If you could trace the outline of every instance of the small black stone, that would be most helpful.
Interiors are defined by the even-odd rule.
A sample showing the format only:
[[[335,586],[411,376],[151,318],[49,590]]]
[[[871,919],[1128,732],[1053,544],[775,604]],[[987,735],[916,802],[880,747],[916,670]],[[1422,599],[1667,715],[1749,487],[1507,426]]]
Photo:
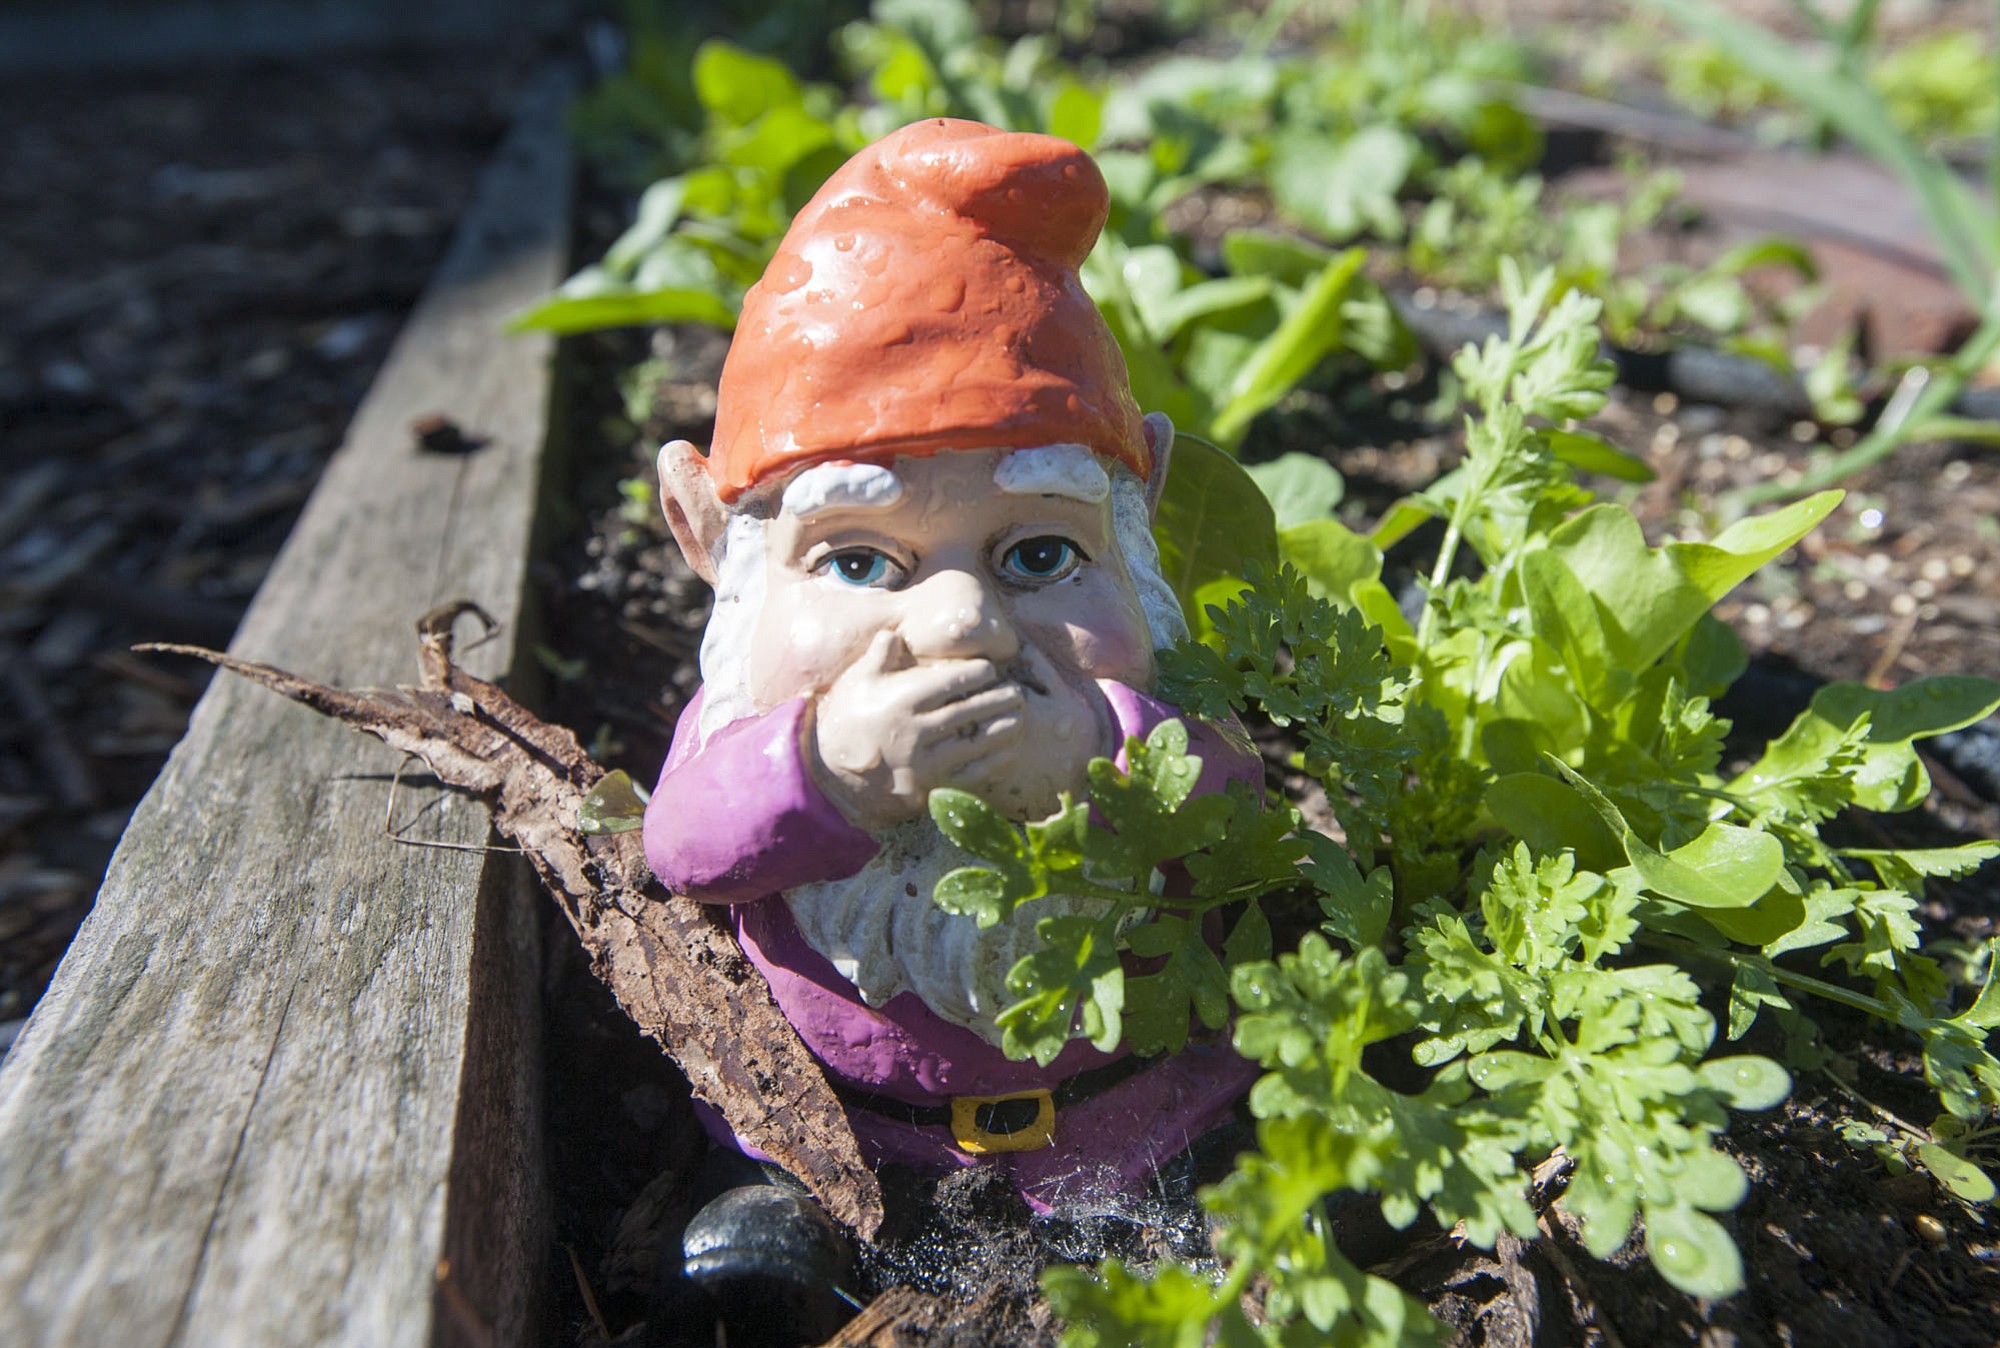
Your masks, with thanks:
[[[855,1311],[844,1290],[852,1280],[852,1247],[830,1217],[810,1198],[785,1187],[750,1185],[726,1190],[703,1207],[688,1224],[682,1242],[684,1276],[713,1300],[719,1315],[734,1331],[731,1343],[776,1345],[819,1342],[832,1335]]]

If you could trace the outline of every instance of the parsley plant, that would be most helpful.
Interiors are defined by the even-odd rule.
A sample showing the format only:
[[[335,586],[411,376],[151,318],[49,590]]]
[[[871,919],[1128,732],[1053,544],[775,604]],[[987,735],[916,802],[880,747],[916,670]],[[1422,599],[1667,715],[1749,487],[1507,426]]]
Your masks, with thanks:
[[[937,902],[991,923],[1055,889],[1104,899],[1101,917],[1043,920],[1044,947],[1013,970],[1006,1048],[1048,1062],[1073,1035],[1150,1052],[1180,1047],[1193,1024],[1233,1027],[1235,1046],[1267,1069],[1250,1097],[1260,1144],[1206,1197],[1223,1271],[1051,1268],[1045,1283],[1076,1344],[1419,1344],[1442,1335],[1418,1302],[1348,1262],[1328,1235],[1326,1202],[1346,1190],[1374,1194],[1398,1227],[1425,1210],[1479,1244],[1537,1230],[1526,1170],[1560,1151],[1570,1170],[1560,1201],[1593,1254],[1610,1255],[1642,1220],[1648,1254],[1667,1281],[1695,1296],[1727,1296],[1743,1283],[1739,1252],[1715,1216],[1743,1200],[1745,1176],[1715,1144],[1731,1109],[1770,1109],[1790,1092],[1786,1068],[1762,1056],[1721,1052],[1703,987],[1727,988],[1727,1041],[1776,1016],[1797,1068],[1820,1061],[1812,1008],[1827,1001],[1869,1013],[1913,1036],[1942,1107],[1927,1136],[1904,1153],[1970,1202],[1994,1195],[1976,1154],[2000,1116],[1999,983],[1959,990],[1921,946],[1914,914],[1927,879],[1964,874],[2000,852],[2000,842],[1907,852],[1837,847],[1821,830],[1845,809],[1909,810],[1930,788],[1914,745],[2000,708],[2000,682],[1931,678],[1891,691],[1831,685],[1742,772],[1722,773],[1725,726],[1710,705],[1744,667],[1742,648],[1708,609],[1832,510],[1832,492],[1733,526],[1711,541],[1648,545],[1628,510],[1591,501],[1574,467],[1630,468],[1621,451],[1567,426],[1600,407],[1611,375],[1598,356],[1597,302],[1502,268],[1511,329],[1455,363],[1470,403],[1465,461],[1363,537],[1321,518],[1279,531],[1280,568],[1253,565],[1242,593],[1211,610],[1208,640],[1162,654],[1162,694],[1194,716],[1258,716],[1290,731],[1304,769],[1324,785],[1342,840],[1311,831],[1291,805],[1188,795],[1199,769],[1176,722],[1125,746],[1129,770],[1093,763],[1089,799],[1020,829],[961,792],[934,795],[933,818],[977,863],[944,878]],[[1406,619],[1381,579],[1381,550],[1429,517],[1445,523],[1420,616]],[[1313,895],[1321,927],[1275,959],[1262,901],[1281,890]],[[1419,1094],[1394,1090],[1368,1070],[1363,1049],[1393,1039],[1430,1075]],[[1156,879],[1171,865],[1192,877],[1187,895],[1161,899]],[[1165,960],[1141,977],[1120,963],[1121,950]],[[1218,949],[1201,931],[1211,912],[1228,922]]]

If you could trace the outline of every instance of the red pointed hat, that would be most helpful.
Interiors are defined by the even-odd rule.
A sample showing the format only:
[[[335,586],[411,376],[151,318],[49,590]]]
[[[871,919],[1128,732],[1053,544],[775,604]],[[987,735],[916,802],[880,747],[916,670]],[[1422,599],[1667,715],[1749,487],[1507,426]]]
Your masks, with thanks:
[[[873,462],[946,450],[1078,443],[1145,476],[1150,458],[1122,354],[1077,275],[1109,212],[1106,183],[1090,157],[1066,140],[949,119],[932,119],[903,128],[860,152],[834,174],[795,219],[760,282],[750,289],[720,381],[715,436],[707,465],[723,500],[732,502],[751,487],[822,461]]]

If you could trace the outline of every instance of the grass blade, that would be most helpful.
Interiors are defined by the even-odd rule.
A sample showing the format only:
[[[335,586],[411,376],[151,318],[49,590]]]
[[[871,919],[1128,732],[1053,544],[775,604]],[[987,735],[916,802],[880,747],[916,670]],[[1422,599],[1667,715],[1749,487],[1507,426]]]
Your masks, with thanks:
[[[1944,163],[1927,154],[1893,122],[1881,100],[1863,78],[1844,66],[1827,69],[1801,58],[1801,49],[1760,26],[1728,14],[1710,0],[1636,0],[1641,4],[1720,47],[1742,66],[1772,83],[1903,178],[1911,187],[1937,240],[1947,271],[1976,308],[1984,310],[1991,296],[1994,272],[2000,268],[2000,239],[1996,239],[1993,217]]]

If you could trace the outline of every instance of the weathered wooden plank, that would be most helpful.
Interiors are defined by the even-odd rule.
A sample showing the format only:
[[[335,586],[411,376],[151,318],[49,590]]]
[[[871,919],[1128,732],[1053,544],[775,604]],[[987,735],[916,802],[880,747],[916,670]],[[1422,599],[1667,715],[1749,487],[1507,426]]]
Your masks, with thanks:
[[[404,786],[397,807],[409,835],[471,850],[397,846],[383,838],[384,800],[396,755],[239,680],[217,680],[121,843],[91,917],[0,1074],[0,1341],[9,1344],[401,1344],[517,1341],[529,1323],[545,1206],[540,1187],[532,903],[517,857],[487,852],[489,814],[478,802]],[[412,622],[439,600],[467,596],[504,620],[509,638],[468,653],[468,666],[501,678],[513,659],[543,470],[552,345],[501,335],[500,320],[559,282],[565,265],[570,163],[561,120],[571,81],[552,71],[524,93],[521,113],[435,281],[411,319],[230,649],[352,684],[387,684],[409,675]],[[461,456],[424,453],[413,443],[412,420],[441,412],[482,446]]]

